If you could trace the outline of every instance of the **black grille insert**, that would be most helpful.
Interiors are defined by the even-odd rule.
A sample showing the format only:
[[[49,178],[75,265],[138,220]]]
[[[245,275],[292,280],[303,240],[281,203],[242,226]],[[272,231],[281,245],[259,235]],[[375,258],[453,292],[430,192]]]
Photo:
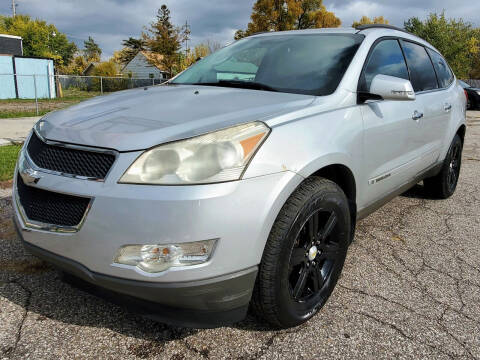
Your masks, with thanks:
[[[88,151],[67,148],[60,146],[51,145],[44,143],[34,131],[27,147],[29,156],[38,167],[45,169],[72,175],[81,176],[99,179],[104,179],[115,161],[115,156],[112,154]]]
[[[17,181],[18,197],[28,219],[43,223],[61,226],[73,227],[79,225],[82,220],[90,202],[89,198],[79,197],[52,192],[32,187],[25,185],[21,177],[17,176]]]

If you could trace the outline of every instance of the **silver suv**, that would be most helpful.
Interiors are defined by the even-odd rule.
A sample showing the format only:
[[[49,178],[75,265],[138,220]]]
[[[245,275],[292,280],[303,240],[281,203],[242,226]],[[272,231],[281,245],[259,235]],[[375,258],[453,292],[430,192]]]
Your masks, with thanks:
[[[385,26],[369,26],[355,29],[328,29],[258,34],[239,41],[207,57],[162,86],[125,91],[93,99],[61,111],[48,114],[36,124],[19,157],[14,188],[15,220],[27,250],[59,267],[73,279],[92,284],[101,293],[131,304],[162,321],[189,326],[213,326],[243,319],[249,306],[275,327],[291,327],[304,322],[316,314],[329,298],[341,273],[349,244],[353,241],[356,222],[420,181],[431,196],[444,199],[454,194],[459,175],[465,127],[465,95],[443,57],[427,42],[403,31]]]

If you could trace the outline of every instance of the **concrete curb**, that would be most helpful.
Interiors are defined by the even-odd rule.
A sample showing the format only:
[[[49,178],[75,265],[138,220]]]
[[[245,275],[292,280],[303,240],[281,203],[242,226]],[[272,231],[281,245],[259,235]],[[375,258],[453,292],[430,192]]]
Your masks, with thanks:
[[[1,131],[0,142],[0,146],[7,145],[22,143],[24,142],[26,137],[30,131],[33,126],[41,117],[27,117],[23,118],[12,118],[0,119],[0,127]]]

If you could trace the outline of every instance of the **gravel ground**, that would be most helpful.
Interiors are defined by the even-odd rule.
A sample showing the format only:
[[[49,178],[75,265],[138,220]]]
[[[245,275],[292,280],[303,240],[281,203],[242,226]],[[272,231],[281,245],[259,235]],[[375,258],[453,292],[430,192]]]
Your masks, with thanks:
[[[305,359],[325,357],[336,358],[433,358],[480,359],[480,182],[480,112],[470,112],[462,173],[456,194],[447,201],[434,201],[424,197],[419,185],[358,224],[356,240],[350,248],[343,275],[329,302],[317,316],[306,324],[295,329],[272,331],[251,317],[236,326],[205,330],[174,328],[150,321],[74,288],[61,281],[60,274],[24,251],[16,236],[9,219],[12,212],[9,198],[0,198],[0,358],[131,358],[188,359],[192,358],[231,359]]]

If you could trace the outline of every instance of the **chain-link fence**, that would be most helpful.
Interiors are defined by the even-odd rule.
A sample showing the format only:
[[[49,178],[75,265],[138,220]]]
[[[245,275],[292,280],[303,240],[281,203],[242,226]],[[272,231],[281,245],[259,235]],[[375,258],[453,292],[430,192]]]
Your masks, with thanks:
[[[46,75],[0,74],[0,117],[10,117],[36,115],[42,115],[47,112],[68,106],[89,98],[107,93],[123,90],[162,84],[166,79],[149,78],[110,77],[94,76]]]

